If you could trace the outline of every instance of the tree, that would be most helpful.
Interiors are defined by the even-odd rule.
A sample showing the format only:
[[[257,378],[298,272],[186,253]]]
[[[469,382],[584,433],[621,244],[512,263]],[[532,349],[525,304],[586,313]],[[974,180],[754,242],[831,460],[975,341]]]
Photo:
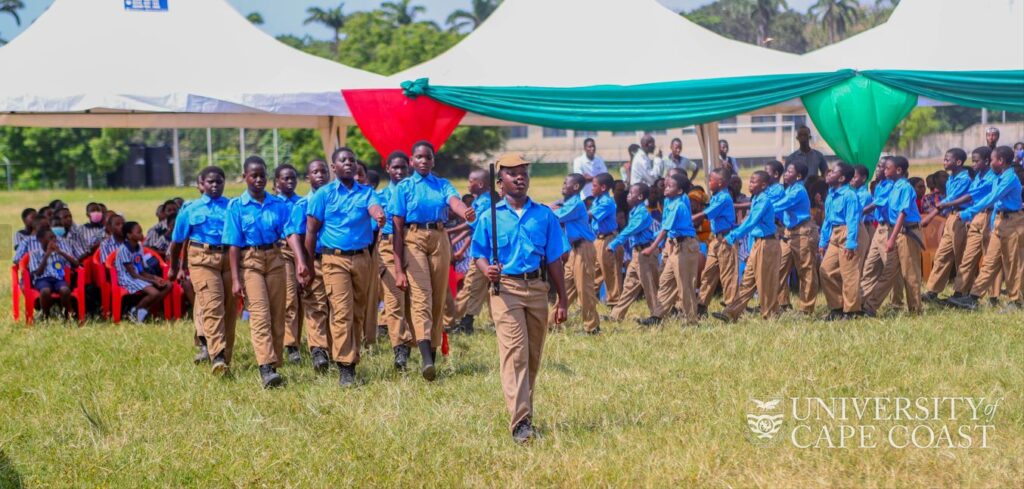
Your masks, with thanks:
[[[501,4],[501,0],[472,0],[471,9],[468,11],[460,9],[454,11],[446,18],[446,23],[452,30],[459,31],[466,27],[471,31],[479,27]]]
[[[834,43],[843,38],[849,28],[857,22],[861,17],[861,10],[859,5],[856,0],[819,0],[809,8],[808,14],[820,19],[828,33],[829,42]]]
[[[944,125],[937,117],[935,107],[915,107],[911,112],[898,126],[899,135],[898,146],[913,155],[913,146],[918,140],[927,135],[944,130]]]
[[[246,16],[247,20],[254,25],[263,25],[265,21],[263,17],[260,12],[256,11],[250,13]]]
[[[788,6],[785,0],[756,0],[754,9],[757,19],[757,44],[763,46],[769,38],[770,28],[773,20],[780,10],[786,10]]]
[[[789,8],[782,1],[760,0],[756,3],[752,0],[719,0],[688,12],[681,14],[691,21],[723,36],[747,43],[764,45],[769,32],[773,40],[766,47],[783,51],[801,54],[806,52],[808,44],[803,31],[808,19],[802,14]],[[775,11],[767,6],[768,3],[776,3]],[[758,7],[765,7],[764,12],[759,13]]]
[[[16,25],[20,26],[21,22],[20,17],[17,12],[20,9],[24,8],[23,0],[0,0],[0,14],[7,14],[13,17]],[[0,47],[8,42],[2,38],[0,38]]]
[[[344,3],[340,3],[337,7],[333,8],[323,9],[319,7],[309,7],[307,10],[307,17],[304,21],[304,25],[315,23],[320,24],[330,29],[334,32],[333,44],[334,50],[334,54],[336,58],[340,55],[340,49],[341,33],[348,17],[343,13]]]
[[[399,0],[397,1],[388,1],[381,4],[381,10],[385,19],[397,26],[402,26],[409,25],[415,22],[415,17],[426,12],[426,8],[420,5],[411,6],[412,0]]]

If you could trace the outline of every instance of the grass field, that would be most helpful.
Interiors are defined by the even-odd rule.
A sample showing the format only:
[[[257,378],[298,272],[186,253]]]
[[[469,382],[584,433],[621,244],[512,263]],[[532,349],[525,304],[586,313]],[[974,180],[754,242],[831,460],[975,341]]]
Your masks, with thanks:
[[[1024,487],[1024,362],[1024,314],[988,309],[972,314],[928,308],[924,317],[907,317],[890,311],[880,319],[828,324],[788,314],[775,321],[748,320],[728,326],[710,322],[686,329],[672,322],[648,331],[628,322],[601,325],[606,334],[595,338],[580,335],[581,325],[573,314],[565,330],[549,335],[536,400],[539,438],[524,448],[511,443],[499,382],[494,334],[480,318],[478,335],[456,339],[435,383],[393,372],[389,349],[382,343],[367,354],[359,368],[360,388],[340,391],[335,375],[315,376],[308,364],[281,368],[289,385],[276,391],[261,391],[246,324],[240,322],[234,375],[220,380],[192,364],[191,323],[154,323],[143,326],[90,323],[81,328],[43,322],[30,329],[10,321],[9,300],[0,309],[0,487],[179,487],[183,486],[290,487],[324,486],[621,487]],[[998,402],[986,448],[798,448],[784,440],[768,447],[751,442],[746,422],[753,397],[984,397]],[[79,217],[87,201],[102,200],[131,217],[149,223],[155,202],[189,191],[164,189],[139,191],[0,193],[0,223],[14,224],[22,207],[62,197]],[[557,197],[557,178],[535,180],[538,201]],[[921,422],[933,428],[969,422],[962,419]],[[644,306],[636,305],[632,316],[645,316]],[[0,293],[9,298],[7,278]]]

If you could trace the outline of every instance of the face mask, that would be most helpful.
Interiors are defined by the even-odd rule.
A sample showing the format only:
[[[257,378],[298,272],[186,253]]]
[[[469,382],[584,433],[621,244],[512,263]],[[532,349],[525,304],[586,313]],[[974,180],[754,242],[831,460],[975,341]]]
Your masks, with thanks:
[[[1019,159],[1024,159],[1024,149],[1023,149],[1016,152],[1016,157]]]
[[[64,237],[66,233],[66,229],[62,227],[53,227],[52,230],[55,236],[60,237]]]
[[[102,212],[98,211],[94,211],[89,213],[89,218],[91,223],[96,224],[102,222],[103,214]]]

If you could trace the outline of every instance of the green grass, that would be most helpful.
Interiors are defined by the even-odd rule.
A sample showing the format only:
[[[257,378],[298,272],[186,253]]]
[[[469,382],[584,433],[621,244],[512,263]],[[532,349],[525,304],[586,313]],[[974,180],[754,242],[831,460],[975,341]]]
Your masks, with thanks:
[[[776,321],[747,320],[728,326],[708,321],[693,329],[672,322],[648,332],[630,322],[602,324],[606,334],[596,338],[579,335],[582,326],[573,314],[565,330],[549,335],[536,398],[539,438],[527,447],[516,447],[508,437],[493,330],[485,329],[470,338],[456,338],[434,384],[393,372],[389,350],[383,342],[366,354],[358,372],[363,384],[352,390],[339,390],[336,375],[315,376],[308,364],[281,368],[289,385],[271,393],[260,390],[246,324],[240,322],[234,375],[220,380],[192,364],[191,322],[159,323],[144,326],[92,323],[80,329],[52,322],[29,328],[11,322],[7,301],[0,308],[0,487],[167,487],[223,485],[242,487],[374,486],[573,487],[897,487],[918,486],[1021,487],[1024,483],[1023,314],[987,309],[975,314],[929,309],[917,319],[890,312],[884,319],[828,324],[788,314]],[[964,396],[1001,398],[989,449],[798,449],[785,442],[764,448],[750,443],[744,417],[751,409],[750,398],[780,397],[883,396]],[[69,192],[0,194],[0,222],[15,222],[20,207],[59,197],[71,202],[76,214],[88,200],[102,199],[136,218],[146,218],[155,202],[182,192],[163,189],[129,192]],[[557,193],[556,178],[534,181],[537,200],[552,200]],[[635,318],[647,313],[640,303],[631,312]],[[10,297],[6,279],[0,294]]]

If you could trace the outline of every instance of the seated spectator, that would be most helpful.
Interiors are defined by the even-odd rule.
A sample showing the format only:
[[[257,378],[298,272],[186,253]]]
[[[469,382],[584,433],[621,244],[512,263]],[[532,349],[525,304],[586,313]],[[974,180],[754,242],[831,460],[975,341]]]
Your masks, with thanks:
[[[926,192],[926,185],[924,179],[917,177],[909,177],[909,182],[913,187],[915,189],[916,197],[915,197],[919,212],[923,214],[926,212],[924,208],[924,203]],[[929,213],[932,209],[928,209]]]
[[[118,285],[134,296],[139,297],[138,303],[128,313],[128,318],[134,322],[141,323],[145,321],[154,306],[162,304],[163,299],[171,290],[171,283],[156,275],[149,273],[145,270],[145,264],[144,249],[141,243],[143,239],[142,228],[139,223],[132,221],[123,224],[122,230],[126,232],[125,238],[116,251],[117,255],[115,262],[118,278]]]
[[[144,246],[158,253],[161,257],[166,259],[171,240],[171,236],[178,211],[178,206],[174,200],[169,200],[161,204],[163,219],[159,221],[147,231]]]
[[[15,251],[22,242],[32,237],[34,232],[33,222],[37,214],[36,208],[24,208],[21,214],[21,218],[24,228],[15,232],[13,239],[13,244]]]
[[[22,239],[15,251],[13,257],[13,263],[17,264],[25,256],[33,251],[41,249],[37,238],[39,231],[43,228],[49,229],[50,225],[50,221],[46,219],[43,213],[37,213],[31,220],[32,235]]]
[[[70,284],[66,280],[66,271],[69,267],[73,268],[79,265],[77,259],[55,239],[54,233],[47,227],[41,227],[35,236],[39,244],[38,248],[31,251],[29,255],[29,272],[32,276],[33,288],[40,292],[40,310],[43,318],[50,318],[53,304],[52,293],[59,294],[65,320],[69,319],[73,307]]]
[[[100,242],[104,237],[106,229],[105,212],[101,203],[91,202],[86,206],[87,222],[80,227],[77,237],[80,241],[81,246],[91,252],[95,252]]]
[[[124,218],[117,214],[108,217],[106,226],[107,236],[100,242],[99,249],[101,262],[106,263],[107,257],[112,253],[117,252],[124,240],[123,230]]]

